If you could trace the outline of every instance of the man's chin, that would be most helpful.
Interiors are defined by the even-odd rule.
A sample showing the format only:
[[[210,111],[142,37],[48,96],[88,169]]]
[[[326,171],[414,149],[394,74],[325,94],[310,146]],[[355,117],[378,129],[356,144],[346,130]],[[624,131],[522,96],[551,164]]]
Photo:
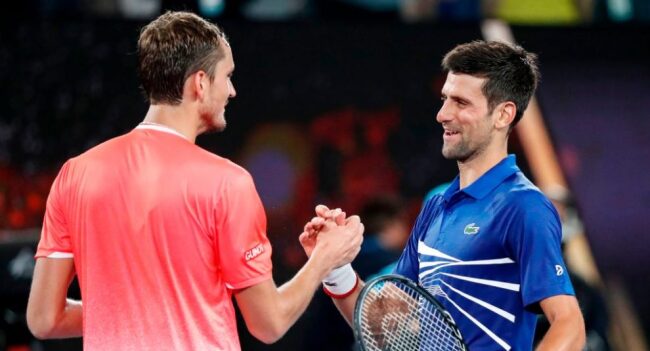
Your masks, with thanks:
[[[213,125],[208,125],[203,133],[210,133],[210,134],[214,133],[218,133],[223,132],[226,128],[226,123],[221,123],[223,124]]]
[[[463,154],[457,150],[453,150],[445,149],[443,147],[442,154],[445,159],[446,159],[454,161],[463,162],[467,160],[468,156],[464,154]]]
[[[209,133],[216,133],[224,131],[226,128],[227,124],[224,118],[219,118],[221,119],[214,121],[216,120],[206,118],[202,118],[202,126],[200,134]]]

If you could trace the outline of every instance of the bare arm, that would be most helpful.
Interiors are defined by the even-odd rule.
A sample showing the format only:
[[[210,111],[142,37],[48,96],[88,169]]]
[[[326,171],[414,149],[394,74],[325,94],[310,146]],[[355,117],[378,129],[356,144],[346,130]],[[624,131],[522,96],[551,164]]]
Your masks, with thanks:
[[[253,336],[266,343],[273,343],[283,336],[305,310],[322,280],[333,269],[351,262],[359,251],[362,240],[363,227],[358,217],[352,216],[344,226],[336,226],[333,222],[321,233],[310,258],[293,279],[278,288],[271,279],[256,285],[239,291],[235,293],[236,300],[249,330]]]
[[[300,270],[292,280],[277,288],[272,279],[242,290],[235,294],[236,300],[250,333],[258,339],[266,343],[273,343],[283,336],[290,326],[294,324],[299,317],[306,309],[322,279],[325,275],[324,271],[317,268],[311,268],[309,263]]]
[[[355,306],[361,290],[365,284],[360,280],[355,290],[355,291],[345,298],[341,299],[332,299],[335,305],[341,314],[350,326],[354,325],[353,324],[353,315]]]
[[[36,262],[27,308],[27,324],[33,335],[40,339],[78,337],[82,336],[82,306],[81,301],[74,301],[66,298],[68,289],[75,273],[73,259],[63,258],[39,258]]]
[[[572,296],[566,295],[558,295],[543,300],[539,303],[550,324],[550,328],[539,345],[537,351],[551,350],[556,351],[582,350],[585,344],[585,328],[583,318],[576,299]]]

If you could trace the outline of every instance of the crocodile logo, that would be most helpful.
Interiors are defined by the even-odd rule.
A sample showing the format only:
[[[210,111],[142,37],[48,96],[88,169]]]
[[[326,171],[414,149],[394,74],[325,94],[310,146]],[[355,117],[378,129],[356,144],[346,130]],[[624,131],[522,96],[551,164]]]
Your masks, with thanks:
[[[464,229],[464,234],[469,235],[474,235],[478,234],[480,227],[476,226],[476,223],[471,223],[467,225],[466,225]]]

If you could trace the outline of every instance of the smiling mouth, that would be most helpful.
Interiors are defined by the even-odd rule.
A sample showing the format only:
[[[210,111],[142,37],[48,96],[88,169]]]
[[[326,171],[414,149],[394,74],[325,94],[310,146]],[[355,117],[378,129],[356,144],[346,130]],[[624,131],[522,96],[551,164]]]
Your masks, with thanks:
[[[445,130],[443,135],[446,136],[451,136],[459,134],[460,133],[456,131],[446,130]]]

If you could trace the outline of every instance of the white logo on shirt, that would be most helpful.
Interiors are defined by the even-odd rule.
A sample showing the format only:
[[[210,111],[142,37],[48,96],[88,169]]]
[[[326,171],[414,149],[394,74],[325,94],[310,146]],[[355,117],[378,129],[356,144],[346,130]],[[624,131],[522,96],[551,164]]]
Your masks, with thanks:
[[[251,261],[249,260],[253,259],[258,256],[264,252],[264,247],[262,244],[258,244],[258,245],[251,249],[245,252],[245,260],[247,261]]]
[[[561,276],[564,272],[564,270],[562,266],[560,265],[555,265],[556,273],[557,276]]]

